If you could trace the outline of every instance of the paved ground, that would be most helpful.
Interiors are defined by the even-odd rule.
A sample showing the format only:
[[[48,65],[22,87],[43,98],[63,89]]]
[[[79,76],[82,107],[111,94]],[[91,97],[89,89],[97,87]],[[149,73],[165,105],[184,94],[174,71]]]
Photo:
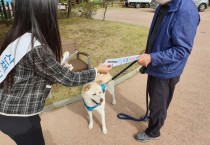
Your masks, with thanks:
[[[139,131],[143,131],[148,124],[130,121],[122,121],[117,119],[116,115],[121,112],[125,112],[129,114],[137,117],[144,114],[145,110],[145,97],[146,75],[141,75],[139,74],[124,82],[116,87],[117,104],[115,106],[111,105],[111,99],[109,94],[107,94],[106,107],[106,117],[108,132],[107,136],[102,134],[100,127],[101,120],[95,112],[94,123],[94,128],[91,130],[88,129],[87,114],[81,102],[78,102],[56,110],[41,115],[44,135],[46,141],[46,145],[136,145],[140,144],[133,139],[133,135]],[[169,109],[168,116],[164,126],[161,131],[162,133],[160,140],[148,143],[148,145],[210,145],[210,113],[209,103],[210,105],[210,78],[209,74],[210,70],[210,31],[209,27],[210,21],[210,8],[209,10],[201,14],[201,23],[198,30],[193,51],[189,59],[188,63],[175,92],[173,101]],[[130,8],[126,9],[119,9],[108,10],[107,16],[107,20],[115,20],[149,27],[153,15],[153,11],[149,9],[134,9]],[[14,143],[6,136],[0,133],[0,145],[14,145]],[[95,17],[102,18],[100,14],[99,14]]]

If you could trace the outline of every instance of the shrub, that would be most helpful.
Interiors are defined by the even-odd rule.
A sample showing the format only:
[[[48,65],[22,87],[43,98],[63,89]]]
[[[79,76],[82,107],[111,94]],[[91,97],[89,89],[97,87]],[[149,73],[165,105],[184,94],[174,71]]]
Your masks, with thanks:
[[[96,4],[92,2],[82,2],[76,6],[76,10],[77,9],[79,14],[78,14],[80,17],[91,18],[97,13],[97,4]]]

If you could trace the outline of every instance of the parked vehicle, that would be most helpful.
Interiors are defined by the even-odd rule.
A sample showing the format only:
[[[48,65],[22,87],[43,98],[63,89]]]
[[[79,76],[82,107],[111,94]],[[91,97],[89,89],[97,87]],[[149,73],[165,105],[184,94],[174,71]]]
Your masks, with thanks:
[[[207,9],[209,5],[209,0],[192,0],[194,1],[196,6],[197,6],[199,12],[202,12],[206,10],[204,9]]]
[[[207,9],[209,5],[209,0],[193,0],[196,6],[197,7],[199,12],[202,12],[206,10],[204,9]],[[152,0],[151,4],[150,5],[151,8],[156,9],[158,7],[158,3],[154,0]]]
[[[145,7],[148,5],[149,7],[152,0],[125,0],[125,6],[129,7],[130,6],[135,6],[136,8]]]
[[[61,10],[66,10],[67,8],[67,3],[58,3],[58,9]]]
[[[158,6],[158,2],[157,4],[156,0],[152,0],[150,6],[150,8],[157,10],[156,9]]]

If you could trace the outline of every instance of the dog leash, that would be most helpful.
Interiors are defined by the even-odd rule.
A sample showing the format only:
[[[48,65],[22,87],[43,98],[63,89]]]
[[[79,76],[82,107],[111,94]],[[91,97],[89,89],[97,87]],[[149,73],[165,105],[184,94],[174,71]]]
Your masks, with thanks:
[[[149,99],[148,86],[148,80],[147,78],[147,82],[146,95],[146,111],[145,115],[140,117],[141,118],[136,118],[124,113],[120,113],[116,116],[120,119],[126,120],[141,121],[149,121],[149,115],[148,114],[149,106],[148,97]],[[143,68],[140,69],[140,74],[142,70],[141,69],[145,69]]]
[[[124,113],[120,113],[116,116],[120,119],[125,120],[142,121],[149,121],[148,110],[149,110],[148,107],[149,106],[148,103],[149,94],[148,91],[148,80],[147,78],[147,82],[146,95],[146,111],[145,115],[140,117],[141,118],[136,118]],[[132,66],[138,61],[136,60],[134,61],[121,71],[113,77],[112,78],[112,79],[107,82],[107,83],[113,80],[114,80],[120,75]],[[139,71],[141,74],[145,74],[146,70],[146,67],[142,66],[144,67],[141,67]]]

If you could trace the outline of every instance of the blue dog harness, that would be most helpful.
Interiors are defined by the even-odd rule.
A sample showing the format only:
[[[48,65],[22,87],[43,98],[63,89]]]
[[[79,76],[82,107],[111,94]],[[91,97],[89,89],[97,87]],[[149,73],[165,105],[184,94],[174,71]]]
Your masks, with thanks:
[[[87,105],[84,100],[85,99],[82,99],[85,107],[86,107],[87,110],[92,111],[97,107],[100,105],[96,105],[92,107],[87,106]],[[106,85],[105,84],[101,84],[102,92],[105,93],[106,87]]]
[[[104,94],[106,89],[106,84],[101,84],[101,87]]]
[[[85,99],[82,99],[85,107],[86,107],[87,110],[92,111],[97,107],[99,106],[97,105],[96,105],[92,107],[87,106],[87,105],[84,100]]]

